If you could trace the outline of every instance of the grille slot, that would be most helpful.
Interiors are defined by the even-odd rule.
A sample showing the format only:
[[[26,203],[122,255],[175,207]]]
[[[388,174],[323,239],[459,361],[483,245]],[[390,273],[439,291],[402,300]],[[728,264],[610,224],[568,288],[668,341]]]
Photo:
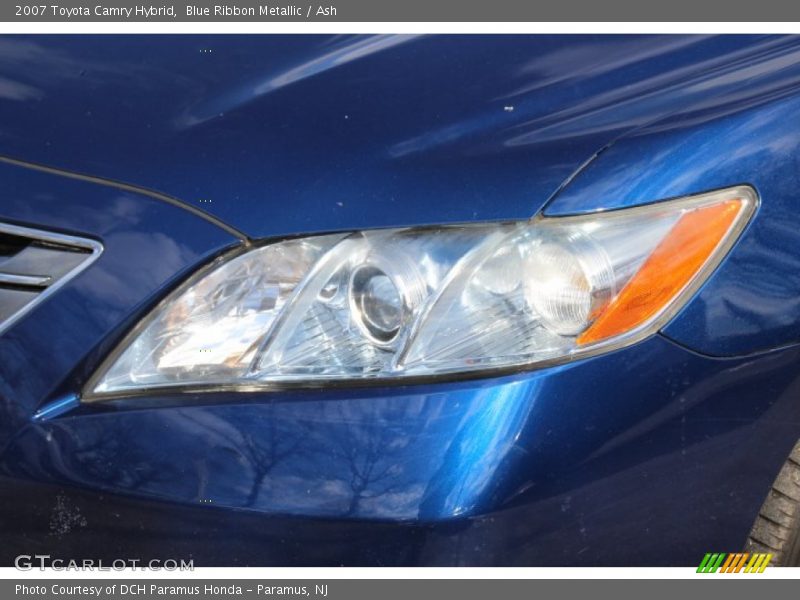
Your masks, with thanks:
[[[6,257],[13,256],[25,247],[30,241],[29,239],[0,231],[0,261]]]
[[[0,335],[21,317],[92,263],[102,253],[102,244],[93,240],[8,224],[0,222]]]

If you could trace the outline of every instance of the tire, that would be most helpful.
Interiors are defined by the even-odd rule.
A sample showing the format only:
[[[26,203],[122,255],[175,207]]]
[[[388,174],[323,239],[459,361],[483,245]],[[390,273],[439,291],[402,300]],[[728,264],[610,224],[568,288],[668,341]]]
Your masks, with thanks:
[[[773,553],[771,564],[777,566],[800,566],[800,441],[793,449],[770,490],[754,524],[746,544],[745,553]]]

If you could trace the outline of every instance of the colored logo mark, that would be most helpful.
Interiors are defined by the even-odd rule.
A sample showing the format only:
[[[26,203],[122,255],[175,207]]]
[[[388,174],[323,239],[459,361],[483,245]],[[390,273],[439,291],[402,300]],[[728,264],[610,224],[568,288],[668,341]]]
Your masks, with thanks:
[[[773,556],[772,554],[760,553],[735,553],[731,554],[721,553],[706,553],[697,570],[698,573],[714,573],[718,571],[721,573],[763,573],[766,568],[769,564]]]

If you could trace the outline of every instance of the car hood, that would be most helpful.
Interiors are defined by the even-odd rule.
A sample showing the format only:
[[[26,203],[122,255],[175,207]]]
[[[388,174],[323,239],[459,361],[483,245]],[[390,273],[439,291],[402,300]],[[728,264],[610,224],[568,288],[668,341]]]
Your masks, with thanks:
[[[268,36],[8,36],[0,39],[0,155],[133,184],[168,194],[207,212],[252,237],[376,227],[526,218],[534,214],[584,163],[617,138],[642,125],[681,111],[716,111],[775,94],[796,82],[800,54],[796,38],[748,36]]]

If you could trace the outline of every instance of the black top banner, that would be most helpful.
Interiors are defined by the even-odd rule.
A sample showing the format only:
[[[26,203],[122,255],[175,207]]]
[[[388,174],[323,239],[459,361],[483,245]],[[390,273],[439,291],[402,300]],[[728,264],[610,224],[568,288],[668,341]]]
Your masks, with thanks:
[[[300,0],[231,0],[227,2],[211,2],[207,0],[185,0],[153,3],[119,0],[14,0],[0,4],[0,22],[215,22],[225,21],[236,22],[507,22],[787,22],[800,21],[800,4],[778,0],[762,0],[758,3],[726,2],[703,0],[671,0],[667,2],[643,2],[639,0],[560,0],[556,2],[536,2],[521,0],[403,0],[390,1],[362,0],[332,0],[311,3]]]

